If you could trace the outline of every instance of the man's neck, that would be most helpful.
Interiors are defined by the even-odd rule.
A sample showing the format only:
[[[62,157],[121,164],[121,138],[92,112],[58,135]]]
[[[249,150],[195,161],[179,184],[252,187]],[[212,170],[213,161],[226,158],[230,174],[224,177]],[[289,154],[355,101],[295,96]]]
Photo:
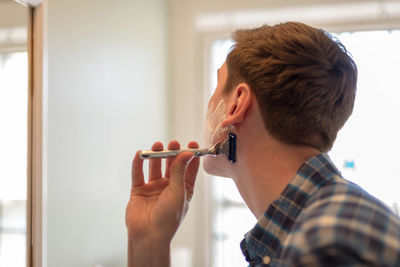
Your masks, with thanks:
[[[256,142],[255,144],[254,139],[242,144],[235,173],[233,179],[244,200],[254,215],[258,218],[264,213],[273,200],[277,199],[304,162],[308,159],[320,153],[317,149],[306,147],[297,147],[285,145],[275,140],[264,140],[264,143]]]

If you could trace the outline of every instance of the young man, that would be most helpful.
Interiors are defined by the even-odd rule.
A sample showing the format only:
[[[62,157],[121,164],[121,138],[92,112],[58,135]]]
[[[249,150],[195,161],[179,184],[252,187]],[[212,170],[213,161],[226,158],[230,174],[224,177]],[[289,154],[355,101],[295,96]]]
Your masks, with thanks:
[[[235,44],[218,72],[218,85],[209,103],[210,142],[214,144],[225,139],[228,131],[237,135],[237,162],[229,163],[225,156],[207,157],[204,162],[204,169],[211,174],[232,178],[250,210],[258,219],[257,225],[247,233],[240,245],[250,266],[400,266],[400,220],[383,204],[356,185],[344,179],[325,153],[331,149],[337,134],[352,112],[356,91],[357,71],[356,66],[344,47],[327,33],[300,23],[286,23],[271,27],[267,26],[251,30],[237,31],[234,35]],[[128,230],[128,266],[169,266],[169,244],[186,213],[192,195],[199,162],[190,152],[185,152],[173,159],[166,159],[166,173],[162,177],[160,160],[152,159],[149,164],[149,183],[144,182],[141,159],[136,154],[132,169],[132,190],[126,213],[126,222]],[[175,140],[169,144],[168,149],[179,149],[179,144]],[[153,145],[152,150],[160,150],[164,147],[158,142]],[[193,141],[188,146],[195,149],[198,145]]]

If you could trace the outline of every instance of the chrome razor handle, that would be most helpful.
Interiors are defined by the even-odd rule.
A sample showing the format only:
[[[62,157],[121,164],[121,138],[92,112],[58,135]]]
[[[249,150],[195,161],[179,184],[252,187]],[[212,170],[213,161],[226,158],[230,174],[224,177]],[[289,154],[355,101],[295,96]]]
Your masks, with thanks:
[[[206,155],[211,153],[206,149],[180,149],[178,150],[167,150],[159,151],[143,150],[139,152],[139,156],[141,159],[160,158],[164,158],[173,157],[179,155],[179,154],[187,151],[193,153],[195,157],[198,157]]]
[[[144,150],[139,152],[139,156],[141,159],[158,158],[164,158],[176,156],[179,154],[180,150],[170,150],[158,151]]]

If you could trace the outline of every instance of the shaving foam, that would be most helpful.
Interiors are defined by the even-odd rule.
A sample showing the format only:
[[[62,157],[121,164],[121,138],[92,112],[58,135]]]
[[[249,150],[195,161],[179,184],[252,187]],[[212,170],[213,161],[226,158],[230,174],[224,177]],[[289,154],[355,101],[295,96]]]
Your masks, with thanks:
[[[226,119],[226,106],[224,100],[221,100],[215,108],[214,107],[214,102],[210,103],[209,109],[207,111],[207,118],[206,137],[205,135],[207,145],[209,146],[213,145],[215,139],[223,135],[226,135],[230,128],[231,127],[223,127],[221,126],[222,122]]]

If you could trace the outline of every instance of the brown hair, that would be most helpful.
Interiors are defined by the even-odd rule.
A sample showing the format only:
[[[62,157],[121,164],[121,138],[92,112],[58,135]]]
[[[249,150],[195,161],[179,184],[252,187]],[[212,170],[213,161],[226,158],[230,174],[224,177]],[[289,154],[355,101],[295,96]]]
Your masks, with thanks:
[[[232,90],[234,86],[242,82],[247,83],[255,94],[267,131],[281,141],[288,144],[312,146],[324,152],[330,150],[336,138],[338,132],[352,113],[356,93],[357,71],[356,65],[343,45],[326,32],[301,23],[290,22],[273,26],[264,26],[254,29],[237,31],[232,35],[235,43],[227,57],[228,76],[224,93]]]

